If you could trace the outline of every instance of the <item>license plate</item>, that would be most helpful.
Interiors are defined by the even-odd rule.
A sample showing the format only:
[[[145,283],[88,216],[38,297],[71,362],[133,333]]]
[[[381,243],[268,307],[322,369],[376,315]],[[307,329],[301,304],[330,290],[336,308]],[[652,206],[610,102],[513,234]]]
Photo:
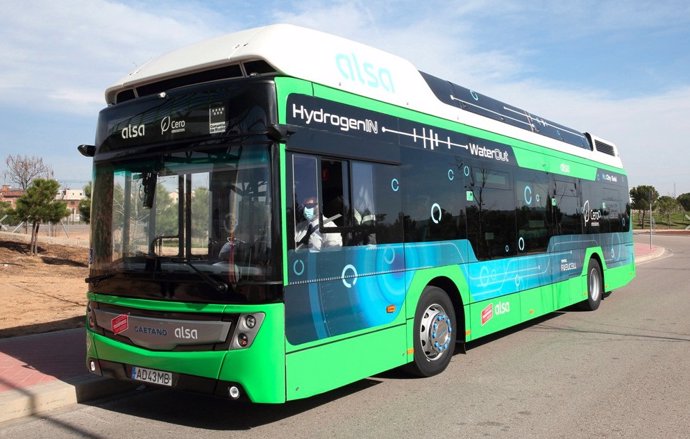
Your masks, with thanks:
[[[165,386],[172,386],[172,379],[173,377],[171,372],[162,371],[139,367],[132,367],[131,378],[134,380]]]

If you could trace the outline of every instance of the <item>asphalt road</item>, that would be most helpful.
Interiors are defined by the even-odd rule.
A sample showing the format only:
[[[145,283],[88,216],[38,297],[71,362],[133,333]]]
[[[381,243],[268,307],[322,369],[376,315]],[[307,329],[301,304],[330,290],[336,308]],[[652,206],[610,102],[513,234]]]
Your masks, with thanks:
[[[1,426],[0,437],[62,438],[73,437],[145,437],[188,438],[192,437],[313,438],[487,437],[584,438],[612,437],[669,438],[690,437],[690,241],[690,237],[657,237],[655,242],[669,249],[664,257],[638,266],[638,276],[630,285],[609,295],[596,313],[566,310],[469,346],[467,354],[456,353],[446,373],[430,379],[411,379],[396,371],[365,380],[319,397],[279,406],[243,405],[201,396],[165,391],[139,391],[117,399],[76,406],[36,418],[22,420]]]

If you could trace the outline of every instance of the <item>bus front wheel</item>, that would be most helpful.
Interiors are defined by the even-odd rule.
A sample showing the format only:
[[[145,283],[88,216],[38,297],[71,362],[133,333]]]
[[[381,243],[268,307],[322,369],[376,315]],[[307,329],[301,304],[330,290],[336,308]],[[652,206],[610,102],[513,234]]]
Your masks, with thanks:
[[[423,377],[428,377],[441,373],[448,365],[454,352],[456,336],[456,318],[452,302],[444,290],[430,285],[423,292],[416,309],[414,321],[414,360],[407,365],[407,371],[413,375]]]
[[[600,264],[595,258],[590,259],[587,271],[587,283],[588,295],[587,299],[579,304],[580,309],[588,311],[592,311],[597,310],[601,302],[604,290],[603,285],[603,279],[602,270]]]

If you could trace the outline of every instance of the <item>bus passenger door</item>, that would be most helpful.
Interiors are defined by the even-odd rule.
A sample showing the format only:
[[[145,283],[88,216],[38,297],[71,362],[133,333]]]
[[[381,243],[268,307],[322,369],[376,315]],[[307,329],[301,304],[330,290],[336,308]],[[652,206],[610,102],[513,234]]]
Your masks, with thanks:
[[[529,170],[518,170],[515,176],[515,195],[517,203],[517,240],[516,244],[518,252],[519,272],[518,282],[520,291],[526,291],[522,294],[521,311],[524,321],[547,313],[553,310],[554,301],[552,283],[553,279],[548,250],[550,236],[549,231],[549,180],[547,175]]]
[[[583,269],[585,251],[589,244],[587,236],[583,235],[582,220],[582,211],[578,185],[578,180],[562,176],[555,176],[550,183],[550,202],[548,206],[551,210],[551,240],[550,249],[554,294],[555,308],[561,308],[582,300],[581,291],[576,282]]]

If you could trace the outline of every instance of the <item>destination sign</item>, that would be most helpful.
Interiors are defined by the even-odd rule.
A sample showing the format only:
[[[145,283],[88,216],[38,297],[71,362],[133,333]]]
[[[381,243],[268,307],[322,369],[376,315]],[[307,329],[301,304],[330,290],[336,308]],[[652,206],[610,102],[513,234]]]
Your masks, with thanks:
[[[129,101],[103,110],[100,115],[99,128],[97,135],[97,154],[140,146],[173,142],[204,137],[218,137],[265,133],[270,121],[275,118],[269,111],[271,101],[268,96],[269,84],[261,83],[249,85],[245,83],[243,87],[231,86],[205,85],[185,88]]]

